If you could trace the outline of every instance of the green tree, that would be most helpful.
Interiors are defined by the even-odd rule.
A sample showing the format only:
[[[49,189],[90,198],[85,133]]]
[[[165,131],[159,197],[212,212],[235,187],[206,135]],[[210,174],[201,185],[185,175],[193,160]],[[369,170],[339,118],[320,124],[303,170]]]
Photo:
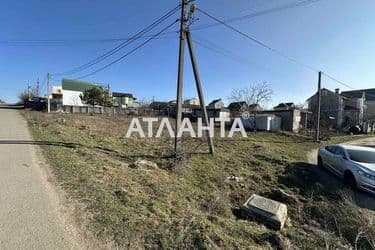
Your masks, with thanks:
[[[98,86],[96,86],[91,88],[83,90],[83,94],[81,97],[82,101],[86,102],[88,104],[93,106],[98,105],[102,105],[103,103],[103,88]]]
[[[113,100],[111,95],[108,89],[105,89],[103,92],[103,104],[101,104],[105,107],[112,107],[113,105]]]
[[[93,106],[98,105],[106,107],[110,107],[113,105],[111,96],[108,90],[103,88],[99,86],[96,86],[91,88],[84,90],[83,95],[81,95],[81,99],[88,104]]]

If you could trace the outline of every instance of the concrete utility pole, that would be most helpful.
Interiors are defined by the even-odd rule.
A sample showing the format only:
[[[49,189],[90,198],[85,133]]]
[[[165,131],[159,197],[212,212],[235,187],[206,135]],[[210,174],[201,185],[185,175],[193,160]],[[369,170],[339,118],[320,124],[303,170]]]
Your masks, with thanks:
[[[179,139],[177,138],[178,130],[180,129],[182,117],[182,103],[183,81],[184,59],[185,46],[185,42],[186,20],[186,14],[187,0],[181,0],[181,7],[180,28],[180,32],[179,53],[178,72],[177,87],[177,91],[176,106],[177,110],[176,119],[175,144],[175,152],[177,155],[179,144]]]
[[[47,73],[47,112],[50,113],[50,75],[51,74]]]
[[[37,79],[36,88],[36,96],[39,97],[39,90],[40,86],[39,82],[39,78]]]
[[[192,66],[196,83],[196,86],[199,98],[204,120],[206,126],[209,126],[208,114],[207,113],[203,92],[201,84],[200,77],[196,60],[194,51],[193,44],[190,31],[188,30],[187,29],[186,34],[189,49]],[[208,144],[209,145],[210,153],[212,154],[214,153],[214,149],[213,140],[208,131],[207,133]]]
[[[28,83],[27,92],[28,97],[28,101],[30,101],[31,97],[30,87],[31,89],[30,84],[31,83]]]
[[[190,11],[188,16],[186,12],[187,6],[191,1],[185,0],[181,0],[180,38],[179,51],[178,75],[177,86],[177,96],[176,101],[177,109],[176,120],[175,143],[175,153],[177,154],[181,143],[177,136],[179,130],[181,125],[182,117],[182,105],[183,83],[184,58],[185,44],[186,39],[189,48],[189,52],[193,70],[198,94],[203,115],[203,118],[206,126],[209,126],[208,116],[206,108],[198,67],[193,46],[192,38],[187,23],[192,16],[196,8],[195,4],[191,5]],[[210,153],[213,154],[214,152],[214,148],[213,139],[207,131],[207,136]]]
[[[321,78],[322,72],[319,72],[318,75],[318,84],[317,101],[317,107],[316,124],[316,128],[315,141],[318,142],[320,141],[320,125],[321,107]]]

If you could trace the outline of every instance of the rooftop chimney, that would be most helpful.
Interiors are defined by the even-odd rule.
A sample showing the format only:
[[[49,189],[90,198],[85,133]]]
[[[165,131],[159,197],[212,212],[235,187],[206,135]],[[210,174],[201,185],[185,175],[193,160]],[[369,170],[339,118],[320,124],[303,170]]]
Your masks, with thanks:
[[[340,94],[340,89],[338,88],[336,88],[335,91],[336,94]]]

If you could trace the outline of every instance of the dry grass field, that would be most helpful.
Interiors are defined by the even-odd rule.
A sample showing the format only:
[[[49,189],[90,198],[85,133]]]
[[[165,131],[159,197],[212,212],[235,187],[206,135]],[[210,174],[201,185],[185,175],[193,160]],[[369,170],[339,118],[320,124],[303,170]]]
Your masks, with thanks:
[[[74,200],[84,205],[88,229],[103,241],[114,243],[122,248],[148,248],[245,249],[292,248],[315,249],[319,248],[339,249],[351,246],[369,250],[375,245],[374,212],[358,207],[351,198],[350,191],[334,176],[329,184],[320,182],[321,169],[306,163],[306,152],[319,146],[307,137],[288,133],[249,133],[247,138],[215,139],[216,152],[215,156],[209,156],[205,140],[184,138],[183,154],[178,162],[173,155],[173,140],[165,136],[159,139],[131,137],[124,138],[131,118],[62,114],[49,114],[25,111],[34,139],[40,144],[58,182]],[[276,232],[257,222],[245,220],[239,216],[238,209],[253,192],[286,203],[290,219],[282,232]],[[323,143],[339,142],[352,139],[349,137],[337,137]],[[136,164],[140,159],[151,162],[146,166]]]

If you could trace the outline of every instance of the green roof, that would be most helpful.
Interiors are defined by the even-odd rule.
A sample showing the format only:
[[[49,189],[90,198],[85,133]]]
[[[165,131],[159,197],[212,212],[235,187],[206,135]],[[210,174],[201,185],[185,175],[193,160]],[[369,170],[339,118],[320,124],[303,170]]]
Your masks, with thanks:
[[[62,79],[62,89],[65,90],[77,91],[82,92],[87,89],[89,89],[96,86],[100,86],[101,85],[82,81],[81,81],[69,79]]]

